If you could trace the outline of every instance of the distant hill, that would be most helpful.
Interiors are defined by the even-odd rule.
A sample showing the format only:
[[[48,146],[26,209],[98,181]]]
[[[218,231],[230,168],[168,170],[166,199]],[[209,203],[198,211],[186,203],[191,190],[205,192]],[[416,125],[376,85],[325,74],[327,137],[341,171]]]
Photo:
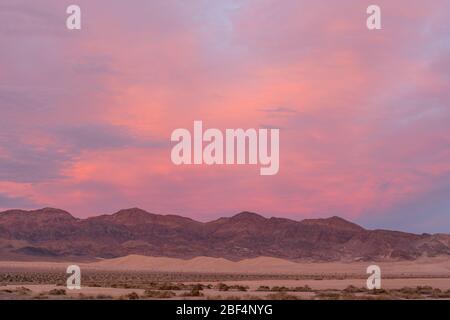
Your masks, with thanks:
[[[420,235],[395,231],[379,230],[367,230],[355,224],[338,217],[297,221],[281,218],[265,218],[255,213],[243,212],[231,217],[223,218],[204,223],[180,216],[152,214],[138,208],[122,210],[112,215],[105,215],[84,219],[77,219],[67,212],[59,209],[46,208],[34,211],[12,210],[0,212],[0,260],[20,259],[41,260],[55,260],[76,257],[82,259],[97,258],[114,258],[132,255],[178,258],[210,257],[230,259],[234,261],[262,256],[297,261],[344,261],[367,260],[413,260],[423,256],[450,255],[450,234]]]

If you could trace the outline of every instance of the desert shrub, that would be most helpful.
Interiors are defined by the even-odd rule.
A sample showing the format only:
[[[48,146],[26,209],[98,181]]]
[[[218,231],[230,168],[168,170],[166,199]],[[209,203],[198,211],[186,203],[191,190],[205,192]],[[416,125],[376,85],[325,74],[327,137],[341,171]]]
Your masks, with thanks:
[[[270,291],[270,287],[268,286],[261,286],[255,291]]]
[[[411,300],[420,299],[423,297],[419,294],[417,293],[407,294],[409,293],[404,293],[398,296],[404,299]]]
[[[248,286],[238,285],[234,285],[230,286],[223,283],[219,283],[216,287],[217,290],[222,291],[232,291],[230,290],[237,291],[246,292],[249,288]]]
[[[233,286],[232,288],[238,291],[245,292],[247,291],[249,287],[247,286],[239,285],[235,285],[237,286]]]
[[[91,287],[102,287],[102,285],[97,283],[93,283],[88,285]]]
[[[409,299],[407,300],[414,299],[418,299],[422,298],[422,297],[417,288],[404,287],[398,290],[392,290],[391,293],[392,294],[397,297],[403,299]]]
[[[48,294],[51,295],[66,295],[66,290],[64,289],[53,289],[49,291]]]
[[[313,291],[312,288],[307,285],[306,285],[302,287],[297,287],[293,289],[293,291],[298,292],[311,292]]]
[[[374,289],[367,292],[374,295],[384,295],[389,294],[389,291],[385,289]]]
[[[412,294],[417,293],[417,289],[416,288],[404,287],[398,290],[397,291],[404,294]]]
[[[437,288],[432,290],[434,291],[431,293],[431,296],[436,296],[443,293],[441,289]]]
[[[358,298],[354,293],[346,292],[342,292],[341,296],[340,294],[339,300],[357,300]]]
[[[281,291],[282,292],[279,292],[267,295],[266,298],[270,300],[298,300],[298,297],[294,296],[296,295],[291,295]]]
[[[78,295],[78,299],[83,300],[86,298],[86,295],[82,293],[79,293]]]
[[[183,289],[183,285],[177,285],[170,283],[163,283],[155,287],[159,290],[178,291]]]
[[[290,287],[280,286],[275,286],[270,289],[270,291],[275,292],[309,292],[314,291],[307,285],[306,285],[302,287],[288,288]],[[264,290],[259,290],[262,291],[266,291]]]
[[[131,293],[125,296],[128,300],[138,300],[140,298],[138,294],[135,292],[131,292]]]
[[[4,289],[2,290],[1,291],[1,292],[8,293],[13,293],[13,291],[9,289]]]
[[[32,291],[28,288],[24,287],[23,287],[16,288],[15,292],[21,295],[27,295],[31,293]]]
[[[181,295],[181,296],[186,297],[198,297],[203,296],[203,293],[200,291],[198,287],[197,288],[193,288],[189,291],[182,294]]]
[[[348,293],[357,293],[366,292],[367,290],[363,288],[359,288],[352,285],[351,285],[347,287],[343,290],[343,292]]]
[[[416,288],[416,292],[419,294],[432,294],[434,290],[431,286],[419,286]]]
[[[172,291],[165,290],[163,291],[149,290],[145,290],[144,294],[146,298],[163,299],[169,299],[176,296],[176,294]]]
[[[197,290],[199,291],[204,289],[204,286],[201,284],[196,284],[194,285],[193,285],[191,289],[193,290]]]
[[[229,286],[223,283],[219,283],[217,286],[217,289],[220,291],[227,291],[231,288]]]
[[[81,293],[78,294],[78,299],[81,300],[92,300],[97,298],[92,295],[88,295]],[[100,297],[104,296],[100,294],[100,295],[96,296],[98,297],[97,299],[102,299],[102,298],[98,298]],[[112,297],[111,298],[112,300]]]
[[[439,299],[446,299],[450,298],[450,290],[448,290],[445,292],[439,289],[434,289],[433,293],[431,295],[432,298]]]
[[[339,300],[341,297],[342,296],[338,293],[334,292],[320,292],[316,294],[315,298],[322,300]]]
[[[277,286],[273,286],[271,289],[271,291],[276,292],[284,292],[289,291],[289,288],[283,286],[281,287]]]

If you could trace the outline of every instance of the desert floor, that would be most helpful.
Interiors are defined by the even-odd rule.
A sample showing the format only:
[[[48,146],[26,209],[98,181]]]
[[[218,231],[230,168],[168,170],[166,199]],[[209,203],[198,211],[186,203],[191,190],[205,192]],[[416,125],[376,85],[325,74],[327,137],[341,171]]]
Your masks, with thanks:
[[[200,257],[189,260],[135,256],[96,261],[90,263],[62,262],[26,262],[0,261],[0,299],[450,299],[450,261],[449,257],[424,258],[414,261],[388,262],[367,262],[299,263],[278,259],[263,257],[235,262],[216,258]],[[67,290],[66,285],[67,277],[66,268],[72,264],[80,266],[82,274],[82,290]],[[366,285],[367,276],[366,268],[372,264],[380,265],[382,280],[380,290],[367,290]]]

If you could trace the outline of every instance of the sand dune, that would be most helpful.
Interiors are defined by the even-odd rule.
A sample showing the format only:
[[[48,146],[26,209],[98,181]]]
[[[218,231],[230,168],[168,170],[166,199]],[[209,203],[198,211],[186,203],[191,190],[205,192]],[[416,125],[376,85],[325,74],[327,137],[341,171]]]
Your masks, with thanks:
[[[268,257],[260,257],[251,259],[247,259],[236,262],[227,260],[222,258],[200,257],[188,260],[171,258],[151,257],[133,255],[125,257],[104,260],[86,265],[88,268],[111,270],[130,270],[151,271],[217,273],[270,274],[365,274],[367,266],[373,263],[368,262],[360,262],[346,263],[342,262],[322,263],[297,263],[286,260]],[[423,258],[415,261],[383,262],[377,263],[385,274],[398,275],[429,275],[450,276],[450,260],[446,257],[439,258]]]
[[[98,262],[90,263],[89,267],[94,269],[135,270],[175,272],[199,272],[203,273],[207,272],[214,273],[288,273],[294,273],[300,264],[285,260],[267,257],[262,257],[251,259],[247,259],[236,262],[221,258],[203,257],[198,257],[187,260],[173,258],[155,257],[150,257],[135,255],[113,259],[103,260]]]
[[[324,274],[365,275],[367,266],[371,264],[376,264],[380,266],[384,275],[399,276],[406,276],[410,275],[419,276],[429,276],[450,277],[450,261],[449,257],[423,258],[412,261],[384,262],[354,262],[348,263],[342,262],[320,263],[298,263],[286,260],[268,257],[261,257],[242,260],[236,262],[221,258],[199,257],[187,260],[172,258],[131,255],[124,257],[100,260],[91,263],[63,262],[16,262],[0,261],[0,268],[14,269],[18,268],[41,269],[60,269],[65,268],[70,264],[78,264],[83,270],[126,271],[169,272],[215,273],[260,274],[305,274],[309,275]]]

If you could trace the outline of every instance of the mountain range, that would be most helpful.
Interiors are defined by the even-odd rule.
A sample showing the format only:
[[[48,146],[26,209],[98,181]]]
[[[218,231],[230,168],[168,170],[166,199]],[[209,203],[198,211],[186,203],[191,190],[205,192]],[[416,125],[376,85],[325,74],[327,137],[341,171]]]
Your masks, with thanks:
[[[338,217],[323,219],[307,219],[298,221],[282,218],[266,218],[255,213],[243,212],[231,217],[227,217],[208,222],[200,222],[182,216],[153,214],[137,208],[122,210],[111,215],[104,215],[83,219],[75,218],[69,213],[59,209],[46,208],[32,211],[12,210],[0,212],[0,260],[15,260],[19,259],[46,260],[113,258],[134,254],[159,257],[190,258],[201,256],[224,258],[235,261],[243,259],[264,256],[299,261],[347,261],[412,260],[424,256],[431,257],[445,255],[450,256],[450,234],[416,234],[384,230],[367,230],[360,226]]]

